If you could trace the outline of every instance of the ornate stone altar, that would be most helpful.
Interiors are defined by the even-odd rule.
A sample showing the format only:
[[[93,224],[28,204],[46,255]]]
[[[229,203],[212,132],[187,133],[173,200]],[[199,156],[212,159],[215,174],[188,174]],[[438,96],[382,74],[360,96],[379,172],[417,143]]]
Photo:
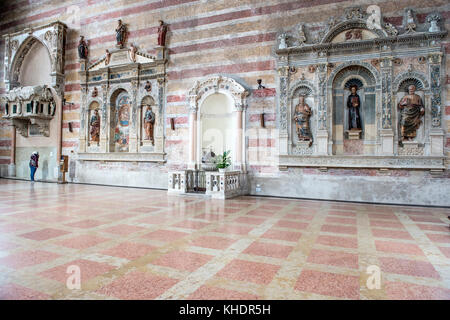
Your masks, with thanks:
[[[405,9],[403,26],[399,31],[373,12],[367,13],[360,7],[353,7],[346,10],[343,16],[330,19],[324,29],[311,28],[307,25],[301,25],[302,36],[298,38],[298,26],[280,34],[276,50],[277,60],[279,95],[278,100],[280,169],[295,167],[388,168],[416,168],[436,170],[444,170],[444,131],[442,127],[441,88],[443,53],[439,42],[448,34],[439,24],[440,14],[430,14],[425,24],[418,24],[413,9]],[[407,93],[407,87],[414,85],[425,106],[424,116],[413,140],[402,143],[399,128],[400,115],[396,105]],[[294,117],[299,92],[301,91],[312,111],[310,128],[314,143],[310,146],[297,138]],[[352,86],[357,86],[360,102],[361,131],[357,135],[349,129],[347,100]]]
[[[83,160],[153,162],[165,162],[164,154],[164,108],[166,73],[166,59],[164,47],[158,47],[156,57],[140,51],[136,45],[132,44],[128,47],[107,49],[103,57],[94,60],[90,63],[85,59],[80,59],[81,97],[81,113],[80,136],[78,159]],[[97,112],[100,116],[100,128],[99,139],[92,139],[91,117]],[[150,107],[154,116],[151,133],[146,114]]]

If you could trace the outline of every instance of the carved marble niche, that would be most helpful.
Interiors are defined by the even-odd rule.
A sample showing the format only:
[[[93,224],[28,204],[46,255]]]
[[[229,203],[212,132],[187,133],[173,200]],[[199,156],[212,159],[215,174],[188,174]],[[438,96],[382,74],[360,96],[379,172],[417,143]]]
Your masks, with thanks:
[[[50,122],[61,107],[64,88],[64,52],[66,29],[66,25],[58,21],[40,27],[28,28],[18,32],[2,35],[5,42],[4,67],[4,79],[6,92],[2,97],[5,113],[2,117],[12,120],[12,124],[22,136],[39,135],[48,137],[50,133]]]
[[[5,43],[4,68],[4,76],[5,86],[7,91],[25,85],[20,83],[20,78],[22,65],[29,52],[38,43],[43,45],[47,50],[49,55],[51,67],[51,71],[50,76],[51,80],[50,84],[60,97],[64,89],[64,69],[65,39],[67,26],[61,22],[57,21],[49,24],[34,28],[28,28],[18,32],[3,35]],[[38,85],[45,85],[43,83]]]
[[[136,51],[134,60],[130,57],[128,48],[116,49],[109,49],[105,55],[94,63],[90,64],[85,60],[80,61],[81,68],[79,72],[81,80],[81,121],[79,151],[79,160],[164,162],[164,114],[165,86],[166,71],[165,66],[167,61],[164,55],[158,55],[159,59],[139,51]],[[153,129],[153,141],[146,139],[144,119],[145,111],[149,104],[152,108],[155,118]],[[98,141],[93,141],[92,136],[92,116],[96,109],[98,112],[100,125]],[[99,124],[94,121],[94,126]]]
[[[445,169],[444,141],[445,131],[442,125],[442,85],[444,53],[440,43],[448,34],[439,23],[440,14],[430,13],[424,24],[418,23],[413,8],[405,9],[404,27],[399,30],[384,21],[379,7],[347,7],[342,15],[322,22],[319,28],[300,23],[291,29],[280,32],[276,49],[279,93],[277,114],[279,131],[280,169],[297,166],[359,168],[417,168],[439,170]],[[409,143],[399,143],[398,113],[397,104],[404,95],[405,86],[414,83],[425,105],[425,114],[415,139]],[[292,114],[298,97],[294,92],[303,86],[311,92],[308,104],[313,111],[310,119],[313,138],[312,147],[302,146],[296,139]],[[352,85],[357,85],[360,101],[361,133],[350,132],[347,99]]]

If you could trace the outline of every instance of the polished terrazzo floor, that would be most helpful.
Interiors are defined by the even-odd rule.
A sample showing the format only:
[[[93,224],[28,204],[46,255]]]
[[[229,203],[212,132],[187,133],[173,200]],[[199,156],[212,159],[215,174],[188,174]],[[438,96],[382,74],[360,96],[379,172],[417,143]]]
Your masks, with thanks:
[[[190,197],[168,197],[165,191],[85,185],[38,183],[0,179],[0,299],[450,299],[450,248],[449,209],[393,206],[251,197],[221,201]],[[77,266],[81,272],[81,289],[67,289],[68,266]],[[379,289],[367,288],[368,266],[380,267],[382,284]]]

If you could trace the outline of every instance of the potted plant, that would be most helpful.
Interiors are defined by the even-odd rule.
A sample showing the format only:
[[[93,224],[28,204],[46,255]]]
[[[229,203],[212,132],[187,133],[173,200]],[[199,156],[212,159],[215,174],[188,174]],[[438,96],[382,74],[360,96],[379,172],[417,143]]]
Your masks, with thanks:
[[[216,168],[218,168],[219,172],[225,172],[227,169],[231,164],[231,159],[229,155],[230,153],[229,149],[228,151],[223,152],[223,154],[222,155],[218,155],[216,163]]]

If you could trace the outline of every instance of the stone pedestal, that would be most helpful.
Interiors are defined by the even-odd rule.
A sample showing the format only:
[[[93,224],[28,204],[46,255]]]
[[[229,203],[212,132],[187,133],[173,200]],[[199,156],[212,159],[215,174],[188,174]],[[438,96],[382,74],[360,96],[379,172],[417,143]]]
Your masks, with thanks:
[[[423,155],[424,151],[423,147],[420,147],[418,142],[416,141],[402,141],[403,147],[399,147],[399,155],[412,156],[418,155],[419,156]]]
[[[320,155],[327,155],[328,153],[328,132],[325,130],[319,130],[318,129],[316,138],[317,142],[317,154]]]
[[[87,59],[79,59],[80,69],[80,71],[87,71]]]
[[[157,60],[161,60],[166,58],[166,51],[164,46],[157,46],[156,48],[155,46],[156,58]]]
[[[15,177],[16,175],[16,168],[15,164],[9,164],[8,167],[8,176],[11,177]]]
[[[283,155],[287,155],[288,153],[288,136],[287,132],[281,132],[279,135],[279,153]]]
[[[362,130],[358,129],[359,130],[349,130],[345,131],[348,133],[348,139],[351,140],[360,140],[361,138],[361,134]]]
[[[441,130],[432,130],[430,133],[430,154],[434,156],[443,156],[444,154],[444,132]]]
[[[387,130],[381,130],[380,134],[381,140],[381,154],[386,155],[393,155],[394,153],[394,135],[391,129]]]

